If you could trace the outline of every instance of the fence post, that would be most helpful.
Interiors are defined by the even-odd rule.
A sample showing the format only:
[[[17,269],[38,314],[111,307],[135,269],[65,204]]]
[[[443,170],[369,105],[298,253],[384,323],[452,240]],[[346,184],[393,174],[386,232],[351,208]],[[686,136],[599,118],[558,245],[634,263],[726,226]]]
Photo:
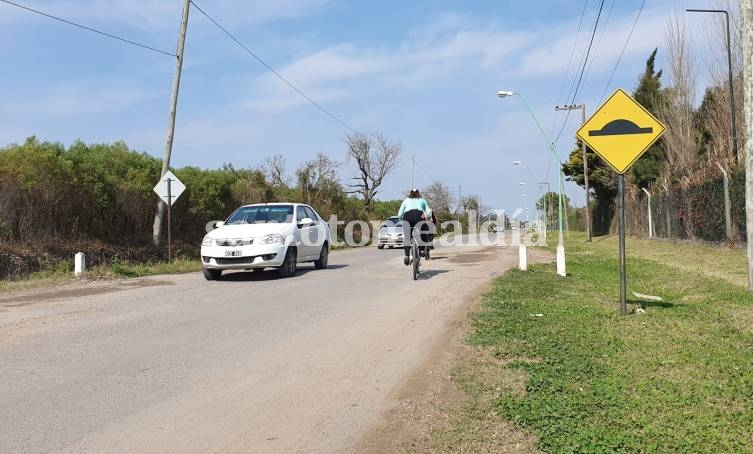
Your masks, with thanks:
[[[731,211],[731,207],[729,187],[729,179],[727,173],[721,164],[717,162],[717,166],[718,166],[722,173],[723,179],[724,201],[725,207],[725,231],[726,239],[728,242],[732,241],[732,232]]]
[[[648,200],[648,228],[649,238],[653,238],[653,225],[652,221],[651,202],[651,198],[652,196],[650,192],[645,188],[641,188],[647,196],[648,197],[647,202]]]

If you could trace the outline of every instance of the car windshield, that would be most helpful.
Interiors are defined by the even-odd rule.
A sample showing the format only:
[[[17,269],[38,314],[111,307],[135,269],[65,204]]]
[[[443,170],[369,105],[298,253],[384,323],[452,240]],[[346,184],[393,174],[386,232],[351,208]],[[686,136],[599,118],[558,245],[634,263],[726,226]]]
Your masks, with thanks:
[[[389,217],[381,227],[383,228],[388,227],[400,227],[402,223],[398,217]]]
[[[277,223],[292,223],[293,219],[293,205],[260,205],[258,206],[249,206],[238,208],[228,219],[226,224],[254,224]]]

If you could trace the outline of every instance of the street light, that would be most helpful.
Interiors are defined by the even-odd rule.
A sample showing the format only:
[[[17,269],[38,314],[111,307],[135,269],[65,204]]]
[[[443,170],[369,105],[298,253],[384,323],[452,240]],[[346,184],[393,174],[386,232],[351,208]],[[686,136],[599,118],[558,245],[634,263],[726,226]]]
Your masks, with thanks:
[[[740,159],[738,153],[736,123],[736,118],[734,97],[732,63],[730,37],[729,14],[727,10],[702,9],[686,9],[687,12],[706,13],[722,13],[725,15],[726,25],[727,50],[728,56],[728,73],[730,92],[731,118],[732,124],[732,143],[734,159],[739,163]]]
[[[528,104],[526,98],[519,92],[503,90],[499,90],[496,95],[502,99],[515,95],[519,96],[522,100],[525,106],[545,140],[550,150],[557,160],[558,164],[558,196],[559,200],[558,207],[559,229],[557,251],[557,275],[566,276],[565,255],[563,231],[563,177],[560,165],[562,161],[558,155],[552,143],[544,131],[535,115]]]
[[[537,181],[536,177],[530,167],[524,162],[520,160],[516,160],[511,163],[515,166],[520,165],[524,165],[531,176],[532,177],[532,181],[536,182]],[[543,213],[543,222],[546,229],[547,218],[547,214],[545,210]],[[544,184],[549,185],[549,183],[539,183],[539,196],[541,196],[541,185]],[[537,208],[537,213],[536,217],[537,223],[540,219],[538,206]],[[520,185],[524,185],[526,183],[521,181]]]

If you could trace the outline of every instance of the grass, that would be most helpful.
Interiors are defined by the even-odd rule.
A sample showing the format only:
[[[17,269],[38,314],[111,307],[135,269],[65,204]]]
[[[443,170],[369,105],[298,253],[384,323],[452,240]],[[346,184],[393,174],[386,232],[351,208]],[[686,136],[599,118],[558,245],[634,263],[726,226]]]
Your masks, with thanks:
[[[568,254],[568,278],[557,277],[551,264],[534,266],[529,272],[513,271],[498,279],[478,310],[471,316],[474,327],[467,343],[499,361],[494,371],[500,378],[490,380],[488,369],[457,368],[456,380],[469,393],[472,406],[491,407],[500,416],[536,437],[540,449],[557,452],[572,451],[751,452],[753,443],[753,298],[739,282],[746,263],[738,251],[633,240],[628,242],[628,290],[662,296],[665,302],[645,303],[631,300],[629,309],[644,306],[646,315],[618,316],[619,289],[616,239],[601,239],[590,244],[574,233],[566,246]],[[479,393],[478,389],[522,373],[522,382],[495,387],[493,393]]]
[[[107,265],[88,268],[84,274],[84,278],[95,279],[132,278],[152,275],[171,274],[201,271],[201,262],[197,259],[187,259],[179,258],[169,262],[153,262],[141,263],[125,261],[115,258]],[[36,288],[68,282],[73,278],[73,263],[69,261],[63,261],[53,269],[38,272],[19,280],[0,280],[0,293]]]

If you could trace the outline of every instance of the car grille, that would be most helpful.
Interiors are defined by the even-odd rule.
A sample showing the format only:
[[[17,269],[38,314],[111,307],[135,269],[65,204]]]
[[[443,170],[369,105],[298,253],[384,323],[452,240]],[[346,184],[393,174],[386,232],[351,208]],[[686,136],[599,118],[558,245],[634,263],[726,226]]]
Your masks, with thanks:
[[[252,256],[248,257],[237,257],[215,258],[217,265],[251,265],[258,256]],[[266,254],[260,257],[265,261],[273,260],[278,254]]]
[[[232,247],[234,246],[249,245],[253,244],[253,239],[239,239],[227,238],[225,239],[217,239],[216,241],[218,246],[228,246]]]

